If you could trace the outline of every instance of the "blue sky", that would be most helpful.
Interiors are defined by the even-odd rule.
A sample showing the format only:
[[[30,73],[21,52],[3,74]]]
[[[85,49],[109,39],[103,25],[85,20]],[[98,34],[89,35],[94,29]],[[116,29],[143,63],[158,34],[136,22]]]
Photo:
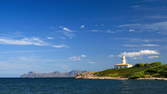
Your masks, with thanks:
[[[115,64],[120,63],[120,55],[127,55],[127,62],[131,64],[142,62],[149,62],[160,61],[167,64],[167,12],[167,1],[163,0],[6,0],[4,1],[0,1],[0,69],[0,77],[15,77],[30,71],[41,72],[50,72],[57,71],[64,72],[72,70],[79,70],[96,71],[111,68]]]

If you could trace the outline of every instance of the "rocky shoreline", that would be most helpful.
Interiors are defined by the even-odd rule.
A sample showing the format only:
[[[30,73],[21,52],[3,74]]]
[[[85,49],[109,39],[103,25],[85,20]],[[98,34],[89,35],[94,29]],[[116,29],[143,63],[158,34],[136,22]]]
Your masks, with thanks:
[[[84,72],[86,73],[79,74],[74,78],[79,79],[89,79],[96,80],[94,79],[101,80],[99,79],[104,80],[167,80],[167,78],[159,78],[155,77],[143,78],[132,79],[119,77],[99,77],[94,75],[94,72]]]
[[[135,80],[167,80],[167,78],[161,78],[151,77],[149,78],[139,78]]]

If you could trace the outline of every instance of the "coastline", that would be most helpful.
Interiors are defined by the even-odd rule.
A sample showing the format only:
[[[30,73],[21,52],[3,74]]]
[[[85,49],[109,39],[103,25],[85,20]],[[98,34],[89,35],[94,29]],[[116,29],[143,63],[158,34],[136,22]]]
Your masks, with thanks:
[[[104,80],[104,79],[109,80],[128,80],[128,78],[116,77],[99,77],[95,75],[94,76],[94,72],[84,72],[86,73],[79,74],[75,76],[75,79],[93,79],[91,80],[95,79],[99,79]]]
[[[167,80],[167,78],[151,77],[147,78],[140,78],[132,79],[120,77],[102,77],[96,76],[95,77],[94,72],[84,72],[86,73],[79,74],[74,78],[77,79],[85,79],[98,80]]]
[[[128,78],[115,77],[75,77],[75,79],[86,79],[99,80],[128,80]]]
[[[167,82],[167,78],[158,78],[154,77],[148,78],[143,78],[131,79],[127,78],[115,77],[86,77],[88,78],[83,77],[85,78],[75,77],[75,79],[85,79],[98,80],[166,80]]]

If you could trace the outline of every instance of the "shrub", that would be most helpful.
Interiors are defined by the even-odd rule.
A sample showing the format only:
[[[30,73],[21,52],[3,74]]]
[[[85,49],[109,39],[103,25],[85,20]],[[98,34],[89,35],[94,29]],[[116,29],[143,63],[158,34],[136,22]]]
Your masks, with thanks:
[[[148,74],[144,75],[144,78],[149,78],[153,76],[151,75]]]
[[[133,74],[128,78],[130,79],[135,79],[144,77],[144,71],[140,71],[142,72],[137,72]]]
[[[120,75],[117,73],[112,73],[114,74],[110,74],[107,76],[114,77],[118,77]]]
[[[145,63],[140,63],[138,64],[137,64],[133,67],[144,67],[145,65]]]
[[[135,65],[134,67],[149,67],[160,66],[161,64],[161,62],[155,62],[151,63],[140,63]]]
[[[164,71],[160,72],[160,75],[163,77],[167,77],[167,71]]]
[[[150,68],[146,70],[145,73],[150,74],[158,73],[160,71],[156,68]]]
[[[154,66],[160,66],[161,64],[161,62],[155,62],[148,64],[153,67]]]

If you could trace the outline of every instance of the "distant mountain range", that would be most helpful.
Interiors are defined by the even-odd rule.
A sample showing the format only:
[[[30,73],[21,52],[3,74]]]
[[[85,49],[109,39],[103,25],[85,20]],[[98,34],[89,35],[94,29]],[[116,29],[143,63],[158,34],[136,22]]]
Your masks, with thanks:
[[[57,72],[44,73],[30,72],[27,73],[20,76],[22,78],[52,78],[65,77],[74,77],[78,74],[86,72],[87,71],[83,71],[73,70],[74,71],[66,72],[61,72],[55,71]]]

